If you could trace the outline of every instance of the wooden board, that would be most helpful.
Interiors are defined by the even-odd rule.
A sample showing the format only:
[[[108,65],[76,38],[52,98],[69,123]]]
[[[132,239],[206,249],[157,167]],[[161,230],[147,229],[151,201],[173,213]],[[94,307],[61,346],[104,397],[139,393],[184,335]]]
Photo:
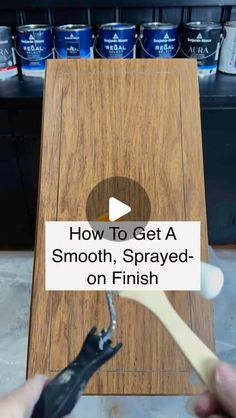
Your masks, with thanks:
[[[44,220],[86,220],[86,200],[91,190],[99,181],[112,176],[123,176],[135,179],[145,188],[151,201],[151,220],[201,220],[202,248],[202,258],[207,260],[207,237],[199,104],[196,64],[193,60],[140,60],[90,60],[48,61],[47,68],[44,101],[38,215],[28,353],[28,377],[38,373],[54,374],[66,365],[78,352],[86,334],[94,323],[99,328],[105,327],[108,320],[104,295],[100,292],[45,292],[44,239]],[[116,357],[102,368],[89,383],[86,394],[143,394],[191,394],[198,391],[188,383],[189,369],[184,358],[165,331],[159,321],[143,308],[130,301],[120,300],[115,301],[118,317],[118,326],[113,342],[123,341],[124,347]],[[169,292],[169,296],[176,309],[197,334],[212,348],[214,344],[211,304],[196,295],[183,292]]]

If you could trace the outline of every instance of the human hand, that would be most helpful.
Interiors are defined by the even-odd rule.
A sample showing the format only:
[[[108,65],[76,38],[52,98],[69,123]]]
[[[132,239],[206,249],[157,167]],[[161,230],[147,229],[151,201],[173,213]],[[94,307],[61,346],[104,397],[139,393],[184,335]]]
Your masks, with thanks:
[[[35,377],[26,381],[27,382],[9,394],[1,398],[0,399],[0,418],[30,418],[32,414],[34,407],[38,400],[45,385],[48,380],[47,376],[37,375]]]
[[[191,408],[196,416],[203,418],[236,418],[236,373],[230,365],[223,363],[219,362],[216,366],[211,378],[213,387],[214,395],[209,393],[210,392],[205,392],[198,397]]]

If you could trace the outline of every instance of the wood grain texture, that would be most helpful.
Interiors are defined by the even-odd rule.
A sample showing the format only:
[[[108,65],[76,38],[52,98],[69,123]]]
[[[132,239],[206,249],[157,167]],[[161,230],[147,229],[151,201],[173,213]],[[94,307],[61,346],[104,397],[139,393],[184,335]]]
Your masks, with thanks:
[[[40,183],[38,217],[28,356],[28,377],[38,372],[52,374],[64,367],[78,352],[85,336],[93,324],[102,329],[108,320],[104,295],[100,292],[54,292],[48,293],[44,291],[44,220],[86,220],[86,200],[91,190],[99,181],[112,176],[123,176],[133,178],[145,188],[151,201],[151,220],[201,220],[202,248],[202,258],[207,260],[207,237],[198,91],[196,66],[193,60],[141,60],[90,60],[48,61],[44,99],[44,117],[42,138]],[[198,391],[188,383],[189,369],[184,358],[161,325],[152,314],[133,302],[116,299],[118,326],[113,341],[123,341],[124,347],[116,357],[102,368],[90,382],[86,394],[192,394]],[[209,347],[213,348],[214,344],[211,304],[194,295],[184,292],[169,292],[169,296],[177,311]]]

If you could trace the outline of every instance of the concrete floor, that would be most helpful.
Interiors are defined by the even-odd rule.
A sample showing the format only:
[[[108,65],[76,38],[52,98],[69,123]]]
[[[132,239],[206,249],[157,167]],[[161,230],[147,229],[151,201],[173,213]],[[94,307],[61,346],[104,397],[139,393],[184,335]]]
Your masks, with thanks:
[[[29,306],[30,297],[33,257],[33,252],[0,252],[0,395],[6,393],[23,382],[25,377]],[[82,418],[113,418],[157,418],[165,418],[169,417],[184,418],[189,416],[185,410],[186,398],[182,397],[82,397],[72,416]],[[211,250],[210,254],[212,263],[217,264],[221,267],[225,275],[225,284],[222,293],[214,302],[216,337],[216,347],[219,358],[228,361],[232,364],[236,364],[236,311],[235,307],[236,299],[236,249],[217,249],[215,252]]]

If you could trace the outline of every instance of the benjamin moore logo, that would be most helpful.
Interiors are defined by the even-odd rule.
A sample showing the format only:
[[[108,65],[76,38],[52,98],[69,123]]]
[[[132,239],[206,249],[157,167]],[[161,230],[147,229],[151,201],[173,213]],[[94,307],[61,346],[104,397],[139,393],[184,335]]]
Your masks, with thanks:
[[[121,43],[122,44],[123,44],[128,42],[128,38],[123,38],[121,33],[121,37],[120,38],[116,32],[113,36],[113,37],[106,38],[105,36],[104,41],[105,42],[111,44],[117,44],[119,47]],[[110,32],[109,35],[110,37]]]
[[[200,40],[202,40],[202,36],[200,32],[196,38]]]
[[[187,40],[188,42],[197,43],[210,43],[212,42],[212,38],[204,38],[200,32],[197,36],[193,38],[189,38],[188,36]],[[207,33],[206,36],[209,36]]]
[[[165,40],[169,40],[169,36],[167,32],[164,37]]]
[[[32,34],[30,34],[26,39],[22,38],[21,41],[21,43],[26,44],[30,44],[33,49],[36,44],[44,44],[45,42],[45,40],[43,39],[35,39],[34,35]],[[35,45],[32,44],[34,43]]]

